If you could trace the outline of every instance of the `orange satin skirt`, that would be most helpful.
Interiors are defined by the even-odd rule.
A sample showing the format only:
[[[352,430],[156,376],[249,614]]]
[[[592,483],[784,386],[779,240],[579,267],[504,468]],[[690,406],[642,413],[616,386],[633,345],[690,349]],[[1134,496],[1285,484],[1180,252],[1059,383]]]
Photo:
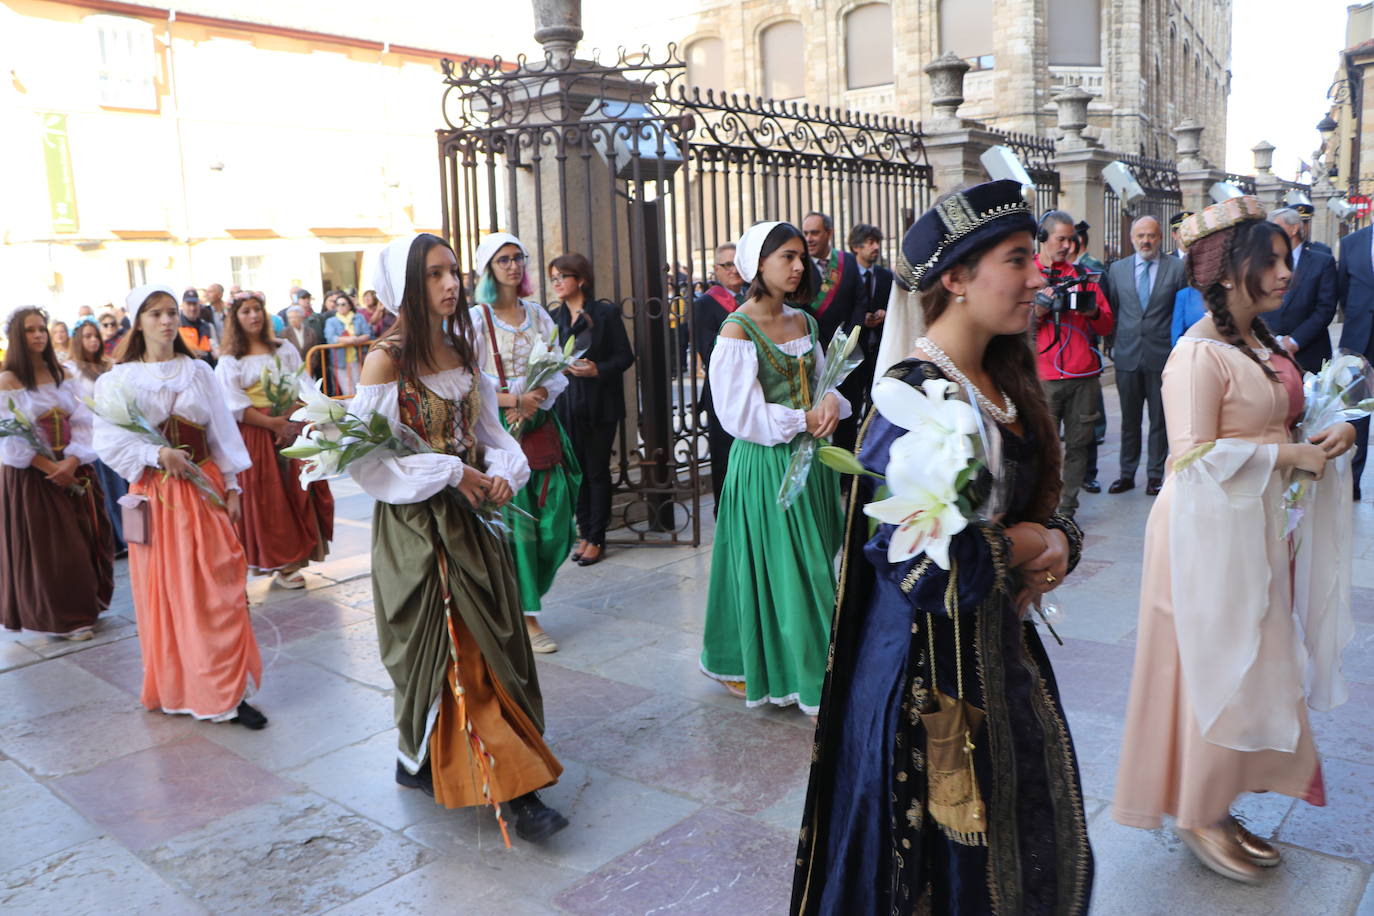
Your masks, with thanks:
[[[333,534],[334,504],[328,483],[316,480],[308,489],[302,489],[299,482],[302,462],[282,459],[277,455],[274,434],[262,427],[239,424],[239,429],[254,466],[239,474],[238,480],[242,491],[242,517],[236,528],[242,542],[248,566],[258,572],[298,568],[310,561],[323,561]]]
[[[217,720],[233,718],[238,704],[261,684],[262,665],[248,610],[246,590],[247,572],[243,549],[225,510],[210,503],[193,483],[168,477],[150,467],[129,492],[148,497],[152,544],[129,546],[129,565],[144,672],[141,701],[147,708]],[[218,467],[209,460],[201,467],[221,496],[226,490]]]
[[[555,783],[563,770],[537,728],[491,674],[472,635],[456,616],[453,620],[458,652],[458,666],[449,665],[446,689],[441,693],[438,717],[430,737],[429,748],[435,801],[446,807],[453,808],[504,802]],[[462,702],[455,696],[454,685],[462,684]],[[490,790],[490,799],[483,794],[484,781]],[[477,755],[487,755],[485,767]]]

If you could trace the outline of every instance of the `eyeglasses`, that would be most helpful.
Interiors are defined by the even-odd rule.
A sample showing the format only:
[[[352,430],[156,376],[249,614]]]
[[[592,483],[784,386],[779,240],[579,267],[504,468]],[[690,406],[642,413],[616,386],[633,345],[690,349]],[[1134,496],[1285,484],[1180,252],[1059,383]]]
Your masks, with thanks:
[[[495,262],[500,267],[505,268],[513,266],[522,266],[526,261],[526,256],[521,254],[510,256],[504,256],[496,259]]]
[[[550,279],[552,283],[559,283],[565,281],[573,281],[577,279],[576,275],[568,274],[551,274]]]
[[[102,321],[100,323],[101,327],[108,327],[112,328],[117,326],[116,322],[110,321]]]
[[[716,264],[716,267],[724,269],[734,269],[735,265],[734,261],[730,261],[726,262],[720,262]]]

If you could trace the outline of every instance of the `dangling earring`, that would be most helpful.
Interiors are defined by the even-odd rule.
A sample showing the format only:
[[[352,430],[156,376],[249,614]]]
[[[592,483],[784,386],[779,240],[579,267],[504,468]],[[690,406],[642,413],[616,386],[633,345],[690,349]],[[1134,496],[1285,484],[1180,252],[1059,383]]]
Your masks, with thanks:
[[[1228,290],[1233,289],[1233,284],[1228,282],[1223,282],[1223,287]]]
[[[961,304],[967,301],[965,295],[957,295],[955,298],[955,302]]]

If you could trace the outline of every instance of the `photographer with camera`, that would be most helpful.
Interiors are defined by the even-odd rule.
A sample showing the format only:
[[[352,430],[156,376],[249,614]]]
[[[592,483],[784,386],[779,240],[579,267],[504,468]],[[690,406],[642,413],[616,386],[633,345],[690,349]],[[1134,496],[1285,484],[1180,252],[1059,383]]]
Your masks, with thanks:
[[[1034,260],[1048,284],[1035,296],[1034,313],[1037,364],[1052,416],[1063,425],[1064,458],[1059,513],[1072,518],[1078,506],[1078,491],[1083,484],[1096,424],[1100,419],[1102,357],[1094,345],[1094,337],[1104,337],[1113,331],[1113,318],[1110,305],[1095,283],[1097,276],[1070,261],[1077,233],[1072,216],[1061,210],[1051,210],[1042,217],[1037,235],[1039,252]]]

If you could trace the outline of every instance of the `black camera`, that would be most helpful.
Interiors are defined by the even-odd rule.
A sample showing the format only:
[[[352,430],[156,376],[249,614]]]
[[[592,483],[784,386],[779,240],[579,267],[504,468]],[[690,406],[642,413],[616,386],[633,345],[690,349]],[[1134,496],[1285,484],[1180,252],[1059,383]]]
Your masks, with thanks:
[[[1075,273],[1052,282],[1037,293],[1033,301],[1034,307],[1046,309],[1055,315],[1065,312],[1092,312],[1097,309],[1096,296],[1093,291],[1073,288],[1094,278],[1092,274],[1079,274]]]

